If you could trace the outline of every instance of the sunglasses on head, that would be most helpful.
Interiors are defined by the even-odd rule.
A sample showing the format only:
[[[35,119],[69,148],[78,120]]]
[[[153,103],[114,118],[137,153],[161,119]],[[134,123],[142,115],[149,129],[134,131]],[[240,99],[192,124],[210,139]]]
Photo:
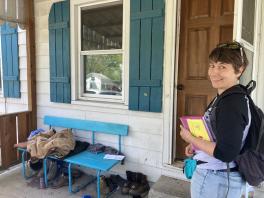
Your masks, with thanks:
[[[242,62],[243,64],[244,62],[243,51],[243,47],[240,43],[233,41],[235,42],[226,43],[222,43],[217,45],[217,48],[225,48],[229,49],[238,50],[238,49],[240,50],[240,54]]]

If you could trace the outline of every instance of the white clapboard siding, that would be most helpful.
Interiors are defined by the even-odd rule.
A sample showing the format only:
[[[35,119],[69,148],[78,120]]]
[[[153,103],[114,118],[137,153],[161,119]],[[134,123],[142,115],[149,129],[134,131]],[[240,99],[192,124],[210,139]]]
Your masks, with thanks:
[[[26,82],[27,80],[27,69],[25,68],[20,68],[20,82]]]
[[[20,87],[21,93],[23,93],[27,94],[28,90],[27,89],[27,81],[21,81],[20,83]]]
[[[49,83],[49,77],[50,77],[49,73],[49,69],[48,68],[42,69],[37,68],[36,73],[36,77],[37,81],[47,82],[48,81]]]
[[[27,67],[27,57],[19,57],[20,70],[21,69],[26,69]]]
[[[41,43],[37,45],[36,46],[36,55],[39,56],[49,56],[49,44],[45,43]],[[45,59],[47,58],[45,57],[44,57]],[[48,66],[47,64],[46,66]],[[46,18],[45,19],[46,21]]]
[[[47,95],[50,93],[50,83],[48,82],[38,82],[36,86],[37,91],[38,89],[38,94],[42,94]]]
[[[104,104],[100,103],[97,104],[89,102],[84,102],[80,105],[73,104],[69,105],[70,104],[57,103],[53,103],[49,102],[50,100],[50,98],[49,93],[39,93],[37,90],[37,101],[38,101],[37,105],[41,107],[60,108],[64,109],[65,108],[76,110],[82,109],[83,111],[94,112],[112,113],[123,114],[121,115],[126,115],[128,114],[128,110],[126,109],[122,109],[114,108],[114,105],[110,106],[113,108],[109,108],[109,104],[105,103]],[[38,83],[37,81],[37,85],[38,87]]]
[[[39,69],[48,69],[49,67],[49,56],[47,55],[36,55],[36,68]]]

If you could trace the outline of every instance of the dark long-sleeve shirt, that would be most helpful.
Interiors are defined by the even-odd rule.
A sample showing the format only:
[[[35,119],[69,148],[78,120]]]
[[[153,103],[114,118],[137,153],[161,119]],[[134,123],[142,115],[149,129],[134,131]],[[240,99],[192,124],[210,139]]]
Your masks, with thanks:
[[[216,137],[216,146],[214,152],[214,157],[224,162],[232,162],[239,153],[241,149],[242,144],[242,140],[245,129],[249,121],[248,114],[248,110],[247,99],[240,94],[232,94],[221,99],[218,104],[216,110],[216,129],[215,133]]]
[[[214,102],[217,104],[209,107],[205,114],[206,117],[208,117],[215,135],[216,146],[214,150],[213,157],[204,152],[197,149],[194,159],[206,162],[208,162],[198,165],[201,168],[217,170],[222,169],[226,169],[226,162],[230,162],[230,168],[235,167],[234,158],[239,154],[244,141],[246,136],[249,129],[251,117],[249,108],[248,99],[244,95],[240,94],[230,94],[220,99],[219,102]]]

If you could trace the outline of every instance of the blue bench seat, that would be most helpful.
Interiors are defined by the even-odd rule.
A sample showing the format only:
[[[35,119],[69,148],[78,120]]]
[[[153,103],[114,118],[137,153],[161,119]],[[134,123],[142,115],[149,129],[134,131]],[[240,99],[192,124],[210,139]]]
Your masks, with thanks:
[[[85,167],[94,169],[98,169],[102,171],[108,171],[113,167],[119,163],[120,161],[117,160],[103,159],[105,155],[104,153],[95,154],[88,151],[83,151],[83,152],[65,159],[63,160],[66,162],[78,165]]]

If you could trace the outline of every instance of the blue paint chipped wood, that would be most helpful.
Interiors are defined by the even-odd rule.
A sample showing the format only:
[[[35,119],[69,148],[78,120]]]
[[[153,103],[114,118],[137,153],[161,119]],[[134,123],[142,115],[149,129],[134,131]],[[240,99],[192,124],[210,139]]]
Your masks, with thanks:
[[[71,98],[70,61],[70,15],[69,0],[65,1],[59,2],[53,4],[50,11],[49,18],[49,38],[50,60],[50,99],[52,102],[67,103],[71,103]]]
[[[140,46],[140,20],[132,20],[131,18],[130,25],[130,53],[129,74],[129,109],[132,110],[138,110],[139,96],[139,88],[136,86],[131,86],[131,84],[135,82],[136,83],[139,79],[139,62],[140,58],[139,54]],[[133,0],[135,1],[131,1],[131,16],[135,13],[139,12],[140,10],[140,0]]]
[[[20,98],[21,94],[20,93],[19,69],[18,45],[18,37],[17,28],[10,27],[10,26],[7,22],[2,25],[1,26],[1,47],[2,51],[3,81],[3,87],[4,97],[15,98]]]
[[[131,1],[130,45],[130,61],[129,68],[130,66],[129,79],[129,109],[131,110],[155,112],[161,112],[162,106],[162,89],[163,67],[163,60],[164,26],[164,0],[135,0]]]

